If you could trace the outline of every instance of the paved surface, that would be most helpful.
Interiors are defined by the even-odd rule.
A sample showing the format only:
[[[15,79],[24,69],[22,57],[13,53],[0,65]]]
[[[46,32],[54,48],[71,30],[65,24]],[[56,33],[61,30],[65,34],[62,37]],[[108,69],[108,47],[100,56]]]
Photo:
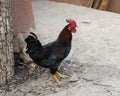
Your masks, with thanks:
[[[100,11],[78,6],[62,3],[58,3],[45,0],[33,0],[33,7],[36,23],[36,33],[39,37],[40,41],[44,44],[54,40],[56,39],[59,33],[66,24],[66,18],[70,18],[75,19],[78,25],[77,32],[73,35],[72,50],[70,54],[66,59],[65,61],[69,61],[70,65],[72,66],[71,69],[67,70],[68,74],[71,74],[68,79],[62,80],[62,81],[61,85],[55,85],[51,79],[50,73],[47,77],[45,74],[40,76],[37,80],[30,80],[26,81],[18,86],[10,92],[7,93],[6,96],[120,96],[120,15],[118,14],[107,12]]]
[[[120,15],[118,14],[107,12],[99,11],[82,7],[61,3],[57,3],[44,0],[40,1],[41,0],[37,0],[33,2],[34,11],[36,20],[37,32],[40,36],[41,41],[46,42],[45,43],[50,41],[48,40],[54,40],[59,33],[62,28],[66,25],[65,19],[67,18],[71,18],[75,19],[78,25],[77,33],[73,34],[73,45],[72,49],[73,49],[71,53],[67,59],[71,59],[73,61],[77,61],[77,62],[90,64],[91,66],[90,68],[86,69],[87,71],[82,75],[84,79],[85,79],[92,82],[79,83],[75,86],[74,87],[55,94],[49,95],[52,96],[64,96],[120,96]]]

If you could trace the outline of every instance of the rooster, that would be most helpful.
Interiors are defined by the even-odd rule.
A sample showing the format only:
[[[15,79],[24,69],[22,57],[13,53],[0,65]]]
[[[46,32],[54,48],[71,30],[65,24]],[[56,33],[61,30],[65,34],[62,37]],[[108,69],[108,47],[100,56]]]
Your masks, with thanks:
[[[76,29],[77,25],[75,21],[71,19],[66,19],[67,24],[68,23],[63,29],[56,40],[52,42],[45,45],[42,45],[35,34],[31,32],[31,35],[28,36],[25,40],[25,41],[27,44],[27,51],[26,51],[36,64],[40,66],[45,68],[49,68],[52,75],[52,76],[57,83],[60,83],[60,81],[57,76],[62,77],[60,78],[65,78],[65,76],[58,71],[58,67],[63,60],[67,57],[71,49],[72,33],[72,32],[75,33],[76,31]]]

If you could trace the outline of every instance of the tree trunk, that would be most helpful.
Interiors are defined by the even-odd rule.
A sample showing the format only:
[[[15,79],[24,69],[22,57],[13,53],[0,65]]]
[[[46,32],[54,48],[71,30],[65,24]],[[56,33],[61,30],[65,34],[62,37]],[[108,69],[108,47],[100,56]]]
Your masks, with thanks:
[[[14,65],[13,60],[13,35],[11,25],[11,0],[0,0],[0,85],[3,84],[5,84],[12,76],[14,71],[13,68],[13,63]]]

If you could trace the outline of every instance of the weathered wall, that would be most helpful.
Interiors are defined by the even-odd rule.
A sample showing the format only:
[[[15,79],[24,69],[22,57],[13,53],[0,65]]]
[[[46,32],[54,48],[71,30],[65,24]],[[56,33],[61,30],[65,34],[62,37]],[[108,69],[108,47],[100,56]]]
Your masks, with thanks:
[[[88,0],[51,0],[53,1],[62,2],[69,3],[73,4],[86,6],[88,2]]]
[[[120,0],[110,0],[108,4],[107,10],[110,11],[118,13],[120,13]]]
[[[118,13],[120,13],[120,0],[109,0],[109,2],[106,10]],[[90,3],[91,2],[95,1],[93,0],[51,0],[53,1],[64,2],[73,4],[83,6],[88,6]]]

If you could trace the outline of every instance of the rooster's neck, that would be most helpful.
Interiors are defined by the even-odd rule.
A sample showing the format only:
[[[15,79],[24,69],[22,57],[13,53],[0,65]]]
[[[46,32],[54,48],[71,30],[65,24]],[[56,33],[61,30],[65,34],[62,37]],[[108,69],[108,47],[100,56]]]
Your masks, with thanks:
[[[71,42],[72,38],[72,34],[70,30],[68,30],[69,23],[68,25],[64,27],[64,28],[59,35],[57,41],[64,44],[69,43]]]

